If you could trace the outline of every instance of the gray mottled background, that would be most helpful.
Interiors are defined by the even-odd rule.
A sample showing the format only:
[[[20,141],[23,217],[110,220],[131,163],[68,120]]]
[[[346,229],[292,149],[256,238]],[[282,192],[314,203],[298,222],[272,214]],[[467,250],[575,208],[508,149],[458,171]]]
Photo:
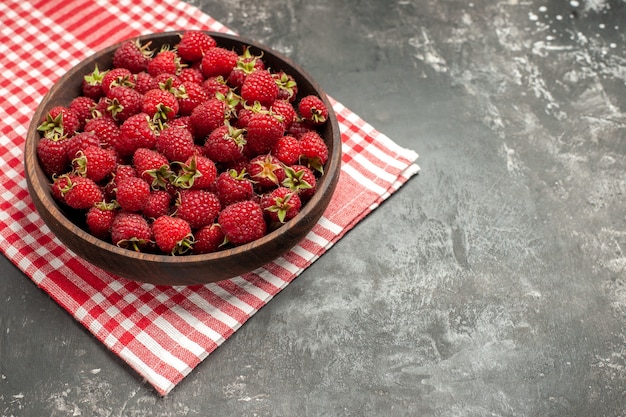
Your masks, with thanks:
[[[396,416],[625,417],[626,405],[626,1],[404,0],[397,1],[197,0],[189,1],[237,32],[262,42],[295,59],[334,97],[398,143],[419,152],[421,172],[353,230],[258,313],[166,397],[162,399],[24,277],[0,284],[0,370],[0,416]],[[6,260],[1,281],[22,276]]]

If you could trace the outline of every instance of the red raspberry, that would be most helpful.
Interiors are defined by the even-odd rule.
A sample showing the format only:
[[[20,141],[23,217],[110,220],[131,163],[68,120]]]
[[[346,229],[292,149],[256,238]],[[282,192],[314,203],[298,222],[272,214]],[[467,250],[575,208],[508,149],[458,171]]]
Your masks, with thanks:
[[[143,95],[142,111],[152,118],[156,115],[163,121],[173,119],[178,113],[179,107],[178,99],[170,92],[158,88],[150,90]]]
[[[63,175],[53,177],[51,188],[51,192],[52,196],[56,201],[60,202],[64,202],[64,194],[69,188],[71,184],[71,178],[70,174],[61,174]]]
[[[163,215],[169,215],[170,213],[172,202],[172,195],[168,192],[164,190],[157,189],[152,191],[148,200],[142,211],[143,216],[149,219],[155,219]]]
[[[241,87],[241,96],[249,106],[258,101],[261,105],[269,107],[275,100],[278,95],[279,89],[274,80],[274,79],[268,70],[256,70],[247,76]]]
[[[106,96],[107,98],[107,109],[115,120],[122,122],[141,111],[142,101],[142,95],[132,88],[123,86],[115,86],[110,89]]]
[[[279,138],[272,151],[272,152],[283,164],[288,165],[293,165],[299,163],[299,159],[301,155],[301,150],[300,143],[294,136],[290,135],[286,135]]]
[[[130,165],[120,163],[117,166],[113,174],[111,179],[103,188],[105,195],[106,202],[107,201],[115,200],[116,196],[117,187],[117,183],[121,181],[126,178],[138,176],[136,170]]]
[[[138,177],[130,177],[116,181],[117,188],[116,195],[116,200],[122,209],[129,212],[138,212],[142,211],[147,203],[151,192],[150,185],[142,179]]]
[[[68,156],[66,146],[68,139],[43,137],[38,141],[36,150],[39,162],[45,173],[50,177],[67,172],[70,163],[70,159]]]
[[[102,88],[102,84],[103,78],[107,71],[100,71],[97,65],[95,65],[94,70],[89,74],[85,75],[83,80],[81,84],[81,90],[84,96],[86,96],[96,101],[101,97],[104,96],[104,92]]]
[[[328,116],[328,110],[326,106],[322,100],[317,96],[313,95],[309,95],[303,98],[302,98],[298,105],[298,110],[302,119],[315,125],[318,125],[323,123],[327,120]]]
[[[243,170],[239,172],[232,169],[231,170],[225,171],[218,175],[216,182],[216,192],[223,207],[224,207],[238,201],[247,200],[251,199],[254,194],[254,189],[252,183]]]
[[[181,38],[177,46],[178,53],[182,59],[192,62],[202,61],[205,51],[207,51],[211,48],[217,46],[215,39],[205,32],[194,30],[186,30],[181,34]]]
[[[214,185],[217,175],[217,168],[215,164],[211,159],[199,154],[194,154],[186,160],[184,164],[180,164],[180,172],[173,182],[174,185],[182,188],[201,189],[206,189],[210,188]]]
[[[77,133],[66,141],[64,144],[67,152],[67,155],[70,161],[76,157],[77,152],[84,149],[88,146],[101,146],[101,143],[98,137],[91,131],[86,132],[81,132]]]
[[[135,90],[142,94],[144,94],[148,91],[152,89],[159,88],[158,84],[155,79],[155,78],[145,71],[135,74]]]
[[[285,178],[284,166],[277,157],[271,154],[265,154],[263,155],[259,155],[251,159],[248,165],[247,171],[250,178],[262,191],[270,188],[274,188],[280,185]]]
[[[84,129],[85,132],[91,132],[96,135],[103,146],[115,147],[116,143],[119,141],[120,129],[115,121],[108,117],[96,117],[98,118],[91,119],[86,122]]]
[[[220,76],[210,77],[203,81],[202,85],[205,90],[210,98],[215,98],[217,93],[221,93],[224,96],[226,96],[230,90],[230,87],[225,83],[224,77]]]
[[[124,212],[119,212],[115,217],[111,226],[111,240],[113,244],[123,248],[127,248],[138,252],[150,245],[153,237],[152,230],[147,220],[141,214]]]
[[[156,84],[159,89],[169,92],[176,95],[178,89],[182,84],[183,82],[178,75],[169,73],[162,73],[153,77]]]
[[[296,120],[297,114],[293,106],[289,101],[283,100],[275,100],[271,106],[270,111],[282,117],[282,121],[286,130],[290,128],[291,124]]]
[[[239,57],[236,65],[228,76],[227,82],[231,87],[236,89],[241,87],[248,75],[257,70],[264,70],[265,66],[264,62],[261,58],[261,56],[256,56],[252,54],[249,47],[244,47],[244,51]]]
[[[302,156],[303,162],[312,169],[323,173],[323,167],[327,160],[329,155],[329,151],[327,146],[322,137],[315,131],[311,131],[302,135],[300,139],[300,145],[302,152]]]
[[[216,99],[210,99],[194,108],[190,116],[190,121],[194,135],[194,137],[204,140],[213,130],[222,125],[223,125],[226,119],[226,105],[222,100]]]
[[[188,222],[192,229],[196,229],[214,222],[220,211],[221,207],[219,198],[214,193],[204,190],[199,189],[195,190],[183,190],[179,192],[179,197],[176,204],[176,217],[182,218]]]
[[[209,96],[205,89],[199,84],[192,82],[183,82],[181,88],[179,89],[180,95],[178,98],[179,110],[179,114],[185,116],[189,116],[195,107],[208,100]]]
[[[206,51],[201,62],[201,69],[206,79],[207,78],[219,76],[227,77],[236,65],[238,60],[238,55],[235,51],[216,46]]]
[[[71,108],[65,106],[57,105],[52,108],[46,113],[37,129],[43,136],[51,138],[70,137],[80,128],[80,122],[78,116]]]
[[[130,117],[122,123],[119,129],[119,134],[117,139],[112,145],[122,157],[131,157],[138,148],[153,148],[156,143],[157,137],[156,133],[157,129],[148,114],[142,112]]]
[[[76,209],[88,209],[95,204],[104,200],[104,194],[101,188],[92,180],[88,178],[76,175],[72,175],[66,190],[64,190],[64,202],[70,207]]]
[[[243,84],[248,74],[242,69],[235,66],[227,78],[227,84],[230,88],[235,89],[240,88]]]
[[[161,153],[171,162],[178,162],[185,161],[195,153],[195,145],[193,136],[189,130],[183,128],[171,127],[167,127],[161,131],[161,132],[157,138],[155,146],[156,150]]]
[[[169,181],[172,177],[173,173],[170,168],[168,159],[162,154],[153,149],[145,148],[139,148],[133,153],[132,162],[140,178],[150,184],[153,189],[160,188],[164,189]]]
[[[133,73],[138,73],[147,69],[148,63],[153,52],[148,49],[147,45],[142,45],[137,41],[132,41],[130,40],[125,42],[116,49],[113,55],[113,59],[112,63],[114,67],[126,68]]]
[[[268,112],[267,108],[262,106],[258,103],[254,103],[256,104],[252,106],[242,106],[237,112],[236,126],[241,129],[246,129],[252,116],[257,113],[264,112]]]
[[[190,116],[179,116],[167,122],[167,126],[170,128],[175,128],[173,127],[188,129],[186,130],[192,131],[192,127],[190,121]]]
[[[256,70],[262,70],[266,69],[265,63],[262,58],[263,54],[261,51],[259,55],[255,55],[251,52],[251,48],[248,46],[243,46],[243,52],[240,56],[238,62],[238,66],[248,68],[248,73],[252,73]]]
[[[138,176],[138,174],[135,168],[131,165],[119,164],[116,168],[114,176],[114,180],[117,182],[121,181],[124,179]]]
[[[286,100],[292,102],[296,99],[298,90],[297,82],[295,81],[294,77],[288,74],[283,71],[279,71],[272,74],[275,82],[279,88],[279,92],[277,98],[281,100]]]
[[[113,68],[105,73],[102,78],[102,83],[101,81],[103,95],[106,96],[111,88],[117,86],[134,87],[135,83],[134,79],[134,75],[128,69],[124,68]]]
[[[166,73],[167,74],[177,74],[181,67],[180,58],[174,51],[165,49],[163,49],[155,55],[147,64],[147,72],[154,77],[160,74]]]
[[[285,168],[286,177],[282,184],[282,185],[299,194],[301,200],[304,202],[311,198],[314,193],[315,193],[317,185],[317,181],[313,172],[307,167],[303,165],[294,165]]]
[[[263,195],[261,198],[260,204],[267,218],[272,222],[284,223],[297,215],[300,211],[302,204],[297,192],[285,187],[279,187]]]
[[[111,230],[113,222],[117,214],[116,208],[116,204],[112,203],[98,202],[87,211],[86,216],[86,225],[91,234],[103,240],[109,240],[111,235]]]
[[[74,171],[80,175],[85,176],[98,183],[110,176],[114,171],[117,165],[117,158],[115,153],[110,149],[102,148],[96,145],[90,145],[78,151],[72,162],[74,167]]]
[[[102,96],[96,103],[96,105],[93,112],[94,117],[106,117],[111,119],[118,123],[113,117],[110,110],[108,109],[109,105],[109,102],[106,96]]]
[[[288,130],[287,128],[287,133],[299,139],[303,134],[315,129],[313,125],[308,122],[299,119],[292,121],[292,123]]]
[[[254,241],[264,236],[267,230],[263,212],[259,204],[253,201],[247,200],[234,203],[224,208],[219,214],[218,221],[225,235],[229,242],[235,245],[240,245]]]
[[[247,146],[250,152],[254,155],[266,153],[270,151],[274,146],[278,139],[284,135],[285,130],[281,120],[273,115],[264,112],[256,113],[251,116],[247,126]]]
[[[158,248],[164,253],[174,255],[180,255],[185,253],[192,249],[192,233],[190,225],[184,219],[164,215],[156,219],[152,225],[152,229],[155,242]]]
[[[246,141],[243,130],[235,128],[229,124],[225,124],[213,130],[204,143],[203,150],[204,154],[212,160],[216,162],[228,162],[240,159],[243,155],[243,151]]]
[[[200,70],[200,69],[193,67],[186,67],[181,69],[180,73],[179,78],[181,82],[189,82],[201,85],[204,81],[204,76]]]
[[[73,99],[68,106],[69,109],[73,110],[77,117],[79,121],[79,126],[77,130],[83,130],[86,122],[86,121],[92,117],[92,113],[96,106],[96,102],[92,98],[85,96],[78,96]]]
[[[213,161],[200,153],[196,153],[187,160],[183,166],[183,171],[187,168],[193,173],[194,179],[190,185],[190,188],[195,190],[212,188],[215,184],[215,180],[217,179],[217,167]]]
[[[211,253],[217,251],[221,245],[225,243],[225,237],[221,227],[218,223],[214,223],[202,227],[195,232],[194,236],[196,241],[193,246],[193,253],[196,254]]]

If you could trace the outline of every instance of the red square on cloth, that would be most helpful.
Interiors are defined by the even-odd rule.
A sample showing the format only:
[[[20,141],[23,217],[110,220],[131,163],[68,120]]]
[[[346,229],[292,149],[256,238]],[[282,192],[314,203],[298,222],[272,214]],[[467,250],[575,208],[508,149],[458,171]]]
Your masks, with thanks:
[[[0,74],[5,81],[0,87],[0,155],[4,168],[0,173],[0,249],[3,254],[110,349],[151,384],[162,395],[167,394],[206,357],[355,225],[419,171],[416,152],[399,146],[341,104],[331,99],[342,132],[343,152],[342,170],[336,193],[323,217],[303,241],[284,256],[253,272],[221,282],[195,287],[161,287],[120,279],[88,264],[63,246],[53,235],[36,212],[28,194],[23,165],[23,149],[28,125],[39,102],[55,81],[74,65],[98,50],[123,39],[154,32],[189,29],[229,32],[227,28],[195,7],[176,0],[127,2],[116,5],[102,0],[47,0],[35,1],[10,0],[0,2]]]

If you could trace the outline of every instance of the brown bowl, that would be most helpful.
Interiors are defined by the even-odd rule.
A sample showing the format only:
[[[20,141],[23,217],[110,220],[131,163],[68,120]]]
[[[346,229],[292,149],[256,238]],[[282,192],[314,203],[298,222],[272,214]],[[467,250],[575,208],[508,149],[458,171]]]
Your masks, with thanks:
[[[50,181],[38,162],[36,149],[40,136],[37,128],[43,116],[55,105],[68,105],[72,99],[81,94],[81,85],[84,75],[92,72],[96,62],[101,69],[112,67],[112,55],[119,44],[113,45],[84,60],[63,75],[44,97],[33,116],[27,135],[24,154],[25,172],[30,194],[37,210],[51,231],[72,251],[89,262],[113,274],[132,280],[160,285],[190,285],[208,283],[230,278],[252,271],[279,257],[298,244],[317,222],[327,207],[338,182],[341,160],[341,138],[337,120],[325,92],[301,67],[282,55],[254,41],[237,36],[208,32],[222,47],[231,48],[241,53],[246,44],[255,55],[262,53],[267,66],[275,70],[283,70],[294,77],[298,85],[298,97],[316,93],[324,101],[329,110],[328,121],[322,126],[320,133],[329,148],[329,158],[324,168],[324,174],[318,181],[316,193],[303,207],[298,215],[267,235],[248,244],[208,254],[176,256],[137,252],[122,248],[95,237],[79,225],[82,220],[77,218],[77,214],[58,204],[51,194]],[[179,40],[179,32],[164,32],[137,37],[143,43],[151,41],[151,48],[158,50],[162,44],[175,45]]]

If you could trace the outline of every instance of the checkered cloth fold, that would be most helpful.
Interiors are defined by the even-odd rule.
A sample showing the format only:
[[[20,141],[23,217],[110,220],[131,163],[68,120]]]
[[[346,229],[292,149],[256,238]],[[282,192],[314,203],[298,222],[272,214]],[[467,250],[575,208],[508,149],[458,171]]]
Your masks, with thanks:
[[[332,100],[342,133],[343,151],[342,172],[336,193],[325,214],[309,235],[296,247],[281,258],[251,273],[217,283],[191,287],[159,287],[127,280],[110,275],[79,258],[59,242],[42,221],[29,198],[23,167],[23,151],[28,125],[39,102],[55,81],[74,65],[98,50],[120,40],[153,32],[190,29],[230,32],[226,27],[196,8],[177,0],[158,1],[48,0],[35,1],[5,0],[0,5],[0,73],[4,82],[0,84],[0,155],[3,165],[0,175],[0,249],[18,268],[163,395],[169,392],[205,358],[357,223],[419,171],[416,152],[400,147],[341,104]]]

